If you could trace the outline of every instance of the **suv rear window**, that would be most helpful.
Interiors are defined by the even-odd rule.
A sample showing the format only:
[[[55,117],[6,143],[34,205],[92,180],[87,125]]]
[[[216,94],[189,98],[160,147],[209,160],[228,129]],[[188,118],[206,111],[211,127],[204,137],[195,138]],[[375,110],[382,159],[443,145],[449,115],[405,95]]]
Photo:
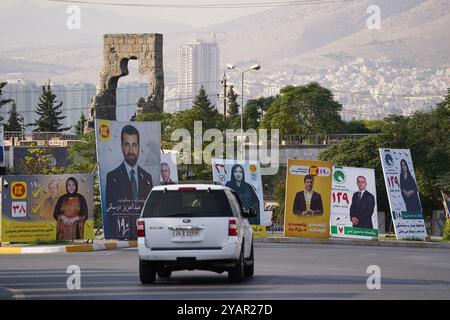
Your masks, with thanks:
[[[172,191],[152,191],[145,205],[142,216],[143,218],[158,217],[231,217],[233,214],[227,197],[223,190],[184,190],[180,191],[176,190]]]

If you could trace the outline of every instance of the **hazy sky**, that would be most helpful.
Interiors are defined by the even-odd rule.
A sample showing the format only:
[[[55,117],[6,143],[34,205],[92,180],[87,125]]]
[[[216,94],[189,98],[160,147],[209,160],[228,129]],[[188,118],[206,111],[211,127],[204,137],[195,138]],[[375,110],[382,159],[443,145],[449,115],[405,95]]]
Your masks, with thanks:
[[[138,7],[116,6],[82,4],[78,4],[82,11],[91,8],[113,10],[119,12],[123,15],[138,16],[143,16],[151,18],[166,19],[174,21],[187,23],[195,27],[204,26],[229,20],[270,9],[271,8],[245,8],[195,9],[185,9],[152,8]],[[163,4],[167,5],[180,4],[194,4],[205,5],[231,3],[244,4],[242,3],[269,2],[272,0],[177,0],[85,0],[83,1],[101,2],[151,4]],[[57,6],[68,6],[73,3],[59,3],[46,0],[27,0],[42,7]],[[24,0],[0,0],[0,10],[13,4]]]

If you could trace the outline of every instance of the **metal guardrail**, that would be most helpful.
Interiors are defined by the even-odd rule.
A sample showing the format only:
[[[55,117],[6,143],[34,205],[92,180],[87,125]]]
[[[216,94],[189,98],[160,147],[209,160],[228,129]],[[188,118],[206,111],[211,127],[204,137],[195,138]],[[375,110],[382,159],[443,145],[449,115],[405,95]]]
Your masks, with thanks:
[[[76,134],[72,133],[56,132],[32,132],[10,131],[4,131],[4,139],[7,140],[11,139],[16,138],[20,140],[31,141],[38,141],[40,140],[47,141],[55,139],[64,140],[79,140],[80,137]]]
[[[362,133],[364,134],[308,134],[290,135],[286,135],[281,137],[281,145],[327,145],[336,144],[344,140],[353,140],[368,136],[373,136],[378,134],[368,134]]]

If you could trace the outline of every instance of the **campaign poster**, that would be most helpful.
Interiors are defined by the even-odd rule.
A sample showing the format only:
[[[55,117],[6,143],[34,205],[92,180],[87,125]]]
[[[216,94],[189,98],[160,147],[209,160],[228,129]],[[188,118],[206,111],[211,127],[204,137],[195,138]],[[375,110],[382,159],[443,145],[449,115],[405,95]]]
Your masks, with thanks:
[[[448,219],[450,219],[450,192],[447,192],[441,191],[443,203],[444,208],[447,220]]]
[[[105,239],[117,239],[124,240],[137,238],[136,229],[136,221],[139,217],[147,197],[153,187],[160,184],[160,122],[126,122],[103,120],[97,119],[95,123],[97,148],[97,157],[99,165],[99,174],[103,223]]]
[[[171,151],[167,152],[161,153],[161,157],[160,180],[160,184],[162,185],[175,184],[179,183],[178,182],[177,159],[176,158],[177,155],[176,152],[169,152]]]
[[[337,237],[359,239],[370,239],[378,238],[378,220],[376,196],[376,188],[375,173],[374,169],[357,168],[338,166],[333,166],[332,185],[331,212],[331,237]]]
[[[427,235],[426,228],[417,186],[415,173],[411,156],[409,149],[379,149],[382,166],[389,203],[396,236],[397,239],[416,239],[421,240],[425,239]]]
[[[332,162],[288,159],[287,169],[284,232],[285,236],[290,237],[319,238],[329,238],[330,234],[330,210],[332,179]]]
[[[1,242],[16,242],[21,243],[28,242],[60,240],[93,239],[94,235],[93,206],[93,174],[65,174],[63,175],[27,175],[3,176],[1,180],[2,189],[1,214]]]
[[[266,228],[265,224],[265,214],[260,164],[258,161],[243,161],[228,159],[212,159],[212,163],[213,181],[217,182],[230,188],[236,192],[244,208],[251,208],[256,209],[257,213],[256,217],[250,217],[249,222],[253,227],[255,237],[264,237]]]
[[[4,144],[4,126],[2,125],[0,125],[0,167],[5,167],[5,161]]]

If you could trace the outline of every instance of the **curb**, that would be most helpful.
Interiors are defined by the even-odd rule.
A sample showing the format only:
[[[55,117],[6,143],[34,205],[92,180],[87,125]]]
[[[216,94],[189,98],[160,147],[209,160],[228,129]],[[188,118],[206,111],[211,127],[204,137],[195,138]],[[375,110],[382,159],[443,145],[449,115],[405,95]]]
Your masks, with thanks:
[[[70,245],[48,246],[40,246],[18,247],[0,247],[0,254],[29,254],[52,253],[61,253],[84,252],[95,251],[115,249],[120,248],[137,247],[137,241],[116,241],[112,242],[98,243],[88,244]]]
[[[341,245],[373,246],[390,247],[401,247],[424,248],[431,248],[450,249],[450,243],[423,242],[407,241],[374,240],[365,240],[343,239],[339,239],[335,238],[331,239],[320,239],[304,238],[282,237],[270,237],[266,238],[254,238],[255,243],[270,243],[293,244],[318,244]]]

